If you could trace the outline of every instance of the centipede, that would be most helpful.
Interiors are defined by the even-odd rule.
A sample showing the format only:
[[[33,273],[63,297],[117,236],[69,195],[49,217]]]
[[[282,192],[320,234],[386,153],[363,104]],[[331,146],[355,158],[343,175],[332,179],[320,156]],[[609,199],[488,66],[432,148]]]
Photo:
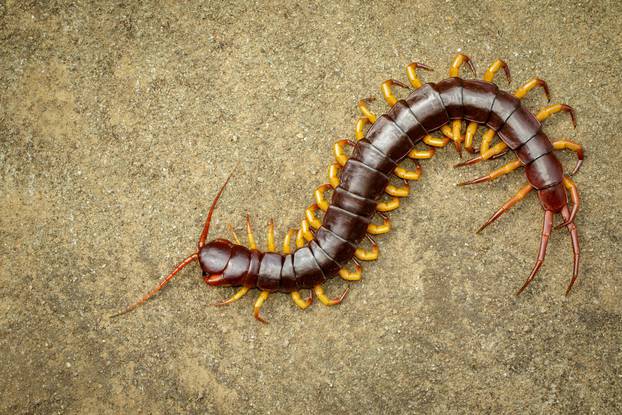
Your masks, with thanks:
[[[542,122],[557,113],[568,113],[576,129],[576,117],[573,108],[564,104],[551,104],[548,84],[540,78],[529,79],[512,93],[501,90],[493,80],[502,69],[509,85],[511,81],[510,69],[504,60],[497,59],[486,70],[482,79],[465,79],[460,76],[461,68],[466,67],[476,76],[472,59],[460,52],[450,63],[449,77],[436,83],[423,83],[419,77],[420,70],[433,70],[423,63],[413,62],[405,68],[410,85],[392,78],[381,83],[380,90],[390,110],[378,117],[369,107],[373,97],[362,99],[357,104],[362,115],[356,121],[354,139],[340,139],[333,146],[335,161],[329,166],[328,181],[314,190],[314,203],[307,208],[299,227],[290,229],[284,234],[282,251],[278,252],[275,245],[274,221],[269,220],[266,251],[258,249],[248,214],[246,218],[247,245],[242,244],[231,224],[232,240],[221,238],[207,241],[213,213],[231,175],[226,180],[214,198],[198,240],[196,251],[184,259],[147,294],[112,317],[119,316],[135,309],[157,294],[187,265],[198,261],[204,282],[210,286],[237,288],[234,295],[214,305],[222,306],[235,302],[255,288],[259,292],[253,307],[253,317],[266,324],[260,310],[272,293],[286,293],[301,310],[307,309],[316,298],[327,307],[340,304],[348,294],[349,283],[339,297],[332,298],[324,292],[324,284],[336,276],[348,282],[360,281],[364,262],[377,260],[380,248],[375,238],[390,231],[392,226],[389,214],[400,206],[400,199],[409,196],[412,182],[421,179],[423,160],[433,158],[436,150],[452,143],[461,159],[464,150],[472,156],[453,167],[464,167],[514,154],[514,159],[486,175],[458,184],[462,186],[488,182],[522,168],[527,182],[493,214],[476,232],[481,231],[535,190],[544,213],[537,259],[531,272],[515,295],[520,295],[536,277],[544,262],[550,235],[554,229],[567,228],[572,243],[573,259],[572,276],[564,294],[569,294],[579,275],[580,248],[575,220],[580,204],[577,186],[571,177],[577,173],[584,160],[584,149],[580,144],[566,139],[551,141],[542,128]],[[535,114],[526,109],[521,100],[535,88],[542,88],[549,104]],[[566,175],[555,151],[572,151],[578,159],[572,172]],[[400,100],[395,94],[396,88],[402,88],[406,97]],[[556,214],[561,215],[561,223],[554,225]]]

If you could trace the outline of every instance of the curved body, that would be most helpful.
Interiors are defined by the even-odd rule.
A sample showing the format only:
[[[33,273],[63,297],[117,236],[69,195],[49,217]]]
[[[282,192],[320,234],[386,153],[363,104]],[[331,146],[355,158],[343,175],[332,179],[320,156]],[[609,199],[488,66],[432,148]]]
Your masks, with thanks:
[[[261,291],[254,305],[254,317],[261,321],[260,309],[271,291],[289,293],[297,306],[304,310],[313,302],[313,296],[301,299],[300,289],[310,289],[322,303],[329,306],[339,304],[347,294],[347,288],[339,298],[331,299],[324,294],[322,283],[337,275],[348,282],[361,279],[361,267],[358,260],[371,261],[378,257],[378,248],[371,235],[389,232],[390,220],[383,213],[396,209],[400,204],[398,197],[406,197],[410,189],[408,182],[420,178],[420,165],[413,172],[398,165],[404,158],[423,159],[433,157],[434,149],[416,150],[414,146],[421,142],[430,147],[445,147],[451,139],[460,153],[463,141],[465,150],[479,155],[454,167],[460,167],[499,157],[511,150],[517,159],[483,176],[460,184],[475,184],[492,180],[523,166],[528,183],[491,216],[478,233],[535,189],[545,212],[537,261],[530,275],[517,294],[521,293],[535,277],[544,261],[555,214],[560,213],[564,220],[558,227],[566,226],[571,236],[573,255],[573,276],[566,291],[567,295],[577,279],[580,253],[575,218],[580,202],[576,185],[564,171],[553,151],[566,149],[576,152],[578,161],[572,175],[577,171],[583,160],[583,146],[568,140],[558,140],[552,143],[542,130],[541,121],[560,111],[569,112],[575,125],[574,111],[566,104],[549,105],[534,115],[521,105],[521,98],[535,87],[542,87],[548,99],[548,86],[540,78],[532,78],[511,94],[501,90],[491,80],[503,68],[509,83],[510,75],[506,62],[498,59],[487,69],[483,80],[466,80],[458,77],[460,65],[467,63],[475,71],[467,56],[459,54],[454,59],[449,72],[450,77],[437,83],[422,83],[417,76],[415,68],[430,69],[424,65],[413,61],[406,69],[409,81],[414,89],[404,100],[398,100],[392,92],[392,86],[409,87],[397,80],[386,80],[380,88],[391,109],[379,118],[366,107],[367,100],[361,100],[358,105],[363,115],[357,122],[355,132],[357,141],[339,140],[334,147],[336,162],[329,168],[329,183],[319,186],[314,193],[316,203],[306,209],[306,217],[297,231],[295,252],[290,251],[291,229],[284,238],[283,255],[275,252],[273,222],[269,222],[267,252],[257,251],[248,216],[247,225],[249,248],[242,246],[234,232],[235,244],[222,238],[206,242],[214,209],[229,179],[224,184],[213,201],[197,245],[197,251],[185,259],[151,291],[119,314],[133,310],[157,293],[184,267],[197,260],[200,264],[207,285],[241,287],[233,296],[218,305],[228,304],[241,298],[252,288]],[[489,128],[482,136],[480,150],[473,149],[473,140],[480,124]],[[404,180],[404,186],[399,187],[389,183],[393,174]],[[370,251],[358,246],[365,237],[373,244]],[[371,222],[376,214],[384,219],[382,226]],[[344,151],[344,145],[352,145],[353,151],[349,158]],[[333,194],[330,203],[324,196],[324,191],[331,189]],[[355,272],[349,271],[346,266],[349,261],[355,262]],[[319,209],[325,212],[321,221],[314,212]],[[489,147],[496,134],[502,141]],[[462,120],[470,122],[463,136]],[[441,129],[443,138],[430,136]],[[567,189],[570,194],[573,210],[569,209]],[[372,126],[364,133],[364,128],[368,123]],[[387,194],[393,199],[384,200]]]
[[[365,236],[367,228],[376,212],[376,206],[386,187],[393,170],[424,137],[438,130],[452,120],[463,119],[487,126],[496,132],[523,164],[528,181],[538,191],[544,207],[557,212],[567,203],[565,191],[562,186],[563,172],[561,164],[553,153],[553,147],[535,116],[522,107],[520,100],[490,82],[452,77],[434,84],[428,83],[413,91],[406,99],[398,101],[387,113],[379,117],[366,134],[364,139],[357,142],[353,155],[346,163],[341,173],[339,186],[334,191],[331,203],[312,242],[290,254],[265,253],[223,240],[215,240],[204,246],[198,258],[207,282],[212,285],[241,286],[268,291],[292,292],[313,287],[333,277],[353,256],[356,248]]]

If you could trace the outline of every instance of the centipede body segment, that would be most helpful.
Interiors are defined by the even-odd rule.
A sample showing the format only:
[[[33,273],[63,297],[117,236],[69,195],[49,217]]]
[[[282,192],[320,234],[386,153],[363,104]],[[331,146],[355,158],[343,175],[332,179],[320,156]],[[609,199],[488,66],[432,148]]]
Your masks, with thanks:
[[[575,115],[572,108],[563,104],[550,105],[534,115],[522,105],[521,98],[538,86],[549,96],[548,84],[538,78],[531,79],[512,93],[505,92],[492,82],[496,73],[502,69],[510,83],[510,71],[505,61],[497,60],[486,71],[482,80],[464,79],[459,76],[460,67],[466,63],[474,73],[476,71],[467,55],[458,54],[452,62],[448,78],[435,83],[424,83],[418,78],[417,69],[431,70],[425,64],[413,63],[406,68],[410,86],[397,80],[387,80],[381,86],[382,95],[390,108],[387,113],[377,117],[368,107],[369,98],[361,100],[358,105],[362,115],[356,123],[354,140],[338,140],[334,147],[336,161],[329,167],[329,181],[314,190],[315,203],[308,207],[299,228],[287,230],[281,254],[276,250],[272,220],[268,226],[267,251],[257,249],[250,221],[247,216],[246,227],[249,246],[243,246],[234,232],[233,241],[218,239],[206,242],[214,209],[229,179],[224,184],[213,201],[195,252],[184,260],[149,293],[116,315],[133,310],[157,293],[186,265],[198,260],[206,285],[240,287],[234,296],[216,305],[225,305],[240,299],[252,289],[258,289],[260,293],[254,307],[254,316],[261,321],[260,309],[271,293],[281,292],[290,294],[295,304],[304,309],[311,305],[314,296],[327,306],[339,304],[347,293],[347,288],[337,299],[325,295],[323,283],[336,276],[348,281],[358,281],[362,275],[361,261],[376,260],[380,252],[374,236],[391,231],[391,221],[386,213],[399,208],[401,198],[409,196],[411,181],[418,180],[421,174],[420,160],[432,158],[436,148],[442,148],[452,142],[461,156],[463,150],[476,156],[455,166],[461,167],[501,157],[511,151],[515,159],[486,175],[459,184],[469,185],[491,181],[518,169],[524,169],[527,183],[479,228],[478,233],[532,192],[536,192],[544,211],[541,240],[536,262],[529,276],[517,293],[521,293],[534,280],[544,261],[549,238],[554,226],[554,215],[560,214],[563,220],[557,227],[566,227],[570,234],[574,256],[572,277],[565,293],[569,293],[578,276],[580,253],[575,218],[580,203],[576,184],[564,171],[554,152],[558,150],[570,150],[576,153],[578,160],[572,175],[579,169],[584,157],[583,146],[566,139],[551,142],[542,129],[542,122],[555,113],[568,112],[575,126]],[[406,99],[398,99],[393,92],[394,87],[410,89]],[[486,127],[478,150],[474,145],[479,127]],[[408,169],[399,163],[408,158],[415,160],[416,169]],[[390,182],[393,175],[402,180],[399,185]],[[300,292],[310,289],[312,293],[305,298]],[[493,145],[496,136],[500,139]]]

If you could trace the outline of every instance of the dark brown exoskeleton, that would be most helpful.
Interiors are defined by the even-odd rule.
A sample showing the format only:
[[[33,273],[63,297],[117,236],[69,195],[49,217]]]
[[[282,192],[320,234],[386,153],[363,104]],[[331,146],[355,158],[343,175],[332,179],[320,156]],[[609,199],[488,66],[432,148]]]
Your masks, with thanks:
[[[575,124],[574,110],[566,105],[550,105],[535,116],[521,105],[521,98],[534,87],[543,87],[548,99],[548,87],[541,79],[533,78],[511,94],[501,90],[492,81],[495,74],[502,68],[510,82],[510,74],[506,63],[498,59],[487,70],[483,80],[468,80],[458,77],[460,65],[467,63],[473,68],[467,56],[460,54],[452,62],[449,78],[434,84],[423,84],[416,75],[416,68],[430,69],[416,62],[407,67],[408,78],[414,90],[403,100],[399,100],[392,94],[392,86],[410,87],[396,80],[385,81],[380,88],[391,109],[379,118],[368,109],[366,100],[361,100],[358,105],[363,115],[356,124],[356,141],[340,140],[335,145],[336,162],[329,169],[329,183],[320,186],[315,192],[316,203],[306,210],[306,216],[297,232],[291,230],[287,233],[282,254],[275,252],[273,225],[269,225],[267,252],[262,252],[256,248],[248,217],[247,224],[249,247],[242,246],[234,232],[235,243],[221,238],[205,243],[215,206],[228,181],[223,185],[212,204],[203,230],[199,238],[197,251],[185,259],[147,295],[118,314],[133,310],[158,292],[186,265],[198,260],[206,283],[215,286],[241,287],[234,296],[220,304],[228,304],[244,296],[250,289],[257,288],[261,291],[254,308],[254,316],[261,321],[260,309],[270,292],[290,293],[295,303],[303,310],[312,303],[312,295],[303,300],[299,290],[311,288],[322,304],[333,305],[340,303],[347,293],[347,288],[339,298],[331,299],[325,295],[322,286],[327,280],[337,275],[351,282],[361,278],[360,260],[376,260],[379,248],[371,236],[388,232],[392,224],[385,213],[399,207],[399,198],[407,196],[410,189],[408,182],[419,178],[421,169],[418,163],[416,170],[408,170],[399,164],[408,157],[415,160],[431,158],[434,154],[434,147],[444,147],[452,140],[458,151],[462,149],[480,155],[456,166],[464,166],[499,157],[511,150],[518,158],[485,176],[466,182],[459,185],[487,182],[521,167],[525,168],[527,184],[501,207],[478,231],[490,224],[535,188],[545,212],[539,253],[532,272],[517,294],[521,293],[535,277],[543,263],[555,213],[560,213],[564,220],[558,227],[566,226],[570,231],[574,256],[573,276],[565,294],[570,291],[578,275],[579,247],[574,219],[579,206],[577,187],[564,170],[552,151],[566,149],[576,152],[578,159],[573,175],[584,160],[582,146],[567,140],[551,142],[542,130],[541,121],[560,111],[569,112]],[[477,151],[472,145],[479,125],[489,127]],[[405,185],[398,186],[389,183],[393,174],[403,180]],[[296,251],[290,252],[290,239],[296,234]],[[347,157],[344,148],[347,144],[353,147],[352,155]],[[360,245],[365,239],[371,243],[371,249],[365,249]],[[330,204],[324,195],[327,190],[333,190]],[[355,271],[349,271],[346,266],[351,261],[355,263]],[[430,147],[422,150],[414,147],[421,142]],[[375,215],[381,216],[382,224],[372,222]],[[470,121],[463,135],[462,120]],[[572,210],[568,205],[567,190],[571,194]],[[496,135],[502,141],[490,147]],[[315,214],[319,211],[325,212],[321,221]],[[439,130],[444,137],[431,136]],[[384,194],[392,197],[385,201]],[[365,132],[367,123],[372,126]]]

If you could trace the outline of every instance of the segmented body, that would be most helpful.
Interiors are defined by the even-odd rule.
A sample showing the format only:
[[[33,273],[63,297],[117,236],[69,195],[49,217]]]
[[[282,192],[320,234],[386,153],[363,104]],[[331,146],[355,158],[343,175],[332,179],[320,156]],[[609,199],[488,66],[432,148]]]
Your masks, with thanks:
[[[490,82],[452,77],[434,84],[429,83],[415,90],[404,100],[399,101],[368,130],[365,139],[358,141],[352,155],[341,172],[339,185],[335,190],[321,227],[307,246],[297,249],[292,254],[265,253],[223,240],[215,240],[204,247],[199,256],[201,267],[206,275],[222,274],[224,284],[231,286],[244,286],[272,292],[276,291],[289,292],[312,288],[337,275],[338,271],[352,258],[357,247],[365,236],[367,228],[376,212],[376,206],[389,182],[389,176],[395,168],[425,136],[433,133],[452,120],[463,119],[485,125],[494,130],[526,167],[525,172],[529,182],[537,191],[561,186],[563,175],[562,165],[553,153],[553,147],[535,116],[522,107],[520,100]],[[565,192],[562,187],[563,201],[565,205]]]
[[[186,259],[155,289],[125,311],[135,308],[156,293],[182,268],[194,260],[199,260],[205,281],[210,285],[244,287],[231,301],[237,299],[253,288],[261,290],[263,296],[255,308],[255,316],[259,318],[259,308],[270,292],[298,293],[301,289],[317,289],[327,280],[337,275],[355,257],[362,241],[369,234],[373,216],[379,213],[381,200],[388,188],[391,176],[398,171],[400,162],[411,154],[418,143],[449,124],[454,123],[453,139],[457,146],[461,141],[459,119],[489,127],[491,140],[496,132],[502,141],[498,150],[508,147],[518,157],[514,165],[497,175],[504,174],[520,166],[524,167],[528,185],[492,217],[485,226],[527,194],[532,188],[536,190],[546,214],[538,260],[522,291],[536,274],[543,260],[554,213],[562,213],[572,235],[575,254],[575,266],[571,287],[576,277],[578,264],[578,244],[573,220],[578,206],[578,197],[570,179],[564,176],[562,165],[553,153],[554,149],[569,148],[571,142],[555,147],[543,131],[539,118],[523,107],[517,93],[512,95],[487,80],[467,80],[454,75],[437,83],[421,84],[415,76],[408,75],[415,88],[404,100],[398,100],[388,91],[384,96],[392,107],[387,113],[377,118],[368,114],[368,121],[373,124],[355,144],[350,158],[343,159],[341,173],[331,181],[332,199],[321,208],[325,211],[321,224],[317,221],[315,232],[307,232],[306,245],[300,240],[294,253],[265,252],[255,249],[249,223],[249,235],[252,241],[251,248],[222,239],[205,242],[212,213],[224,186],[213,203],[196,253]],[[489,69],[490,79],[501,66],[510,78],[505,62],[497,60]],[[488,150],[483,139],[482,153],[477,159],[488,159],[496,152]],[[468,60],[466,56],[458,55],[449,74]],[[574,205],[572,215],[568,210],[567,189],[572,191]],[[544,115],[541,120],[560,110],[573,111],[569,106],[559,106]],[[321,289],[315,293],[328,305],[337,303],[342,299],[327,301]],[[477,183],[498,177],[489,175],[467,183]],[[386,81],[384,85],[403,85],[397,81]],[[546,83],[536,79],[548,94]],[[576,152],[582,162],[582,148]],[[305,308],[298,295],[297,305]],[[462,165],[479,160],[474,159]]]

